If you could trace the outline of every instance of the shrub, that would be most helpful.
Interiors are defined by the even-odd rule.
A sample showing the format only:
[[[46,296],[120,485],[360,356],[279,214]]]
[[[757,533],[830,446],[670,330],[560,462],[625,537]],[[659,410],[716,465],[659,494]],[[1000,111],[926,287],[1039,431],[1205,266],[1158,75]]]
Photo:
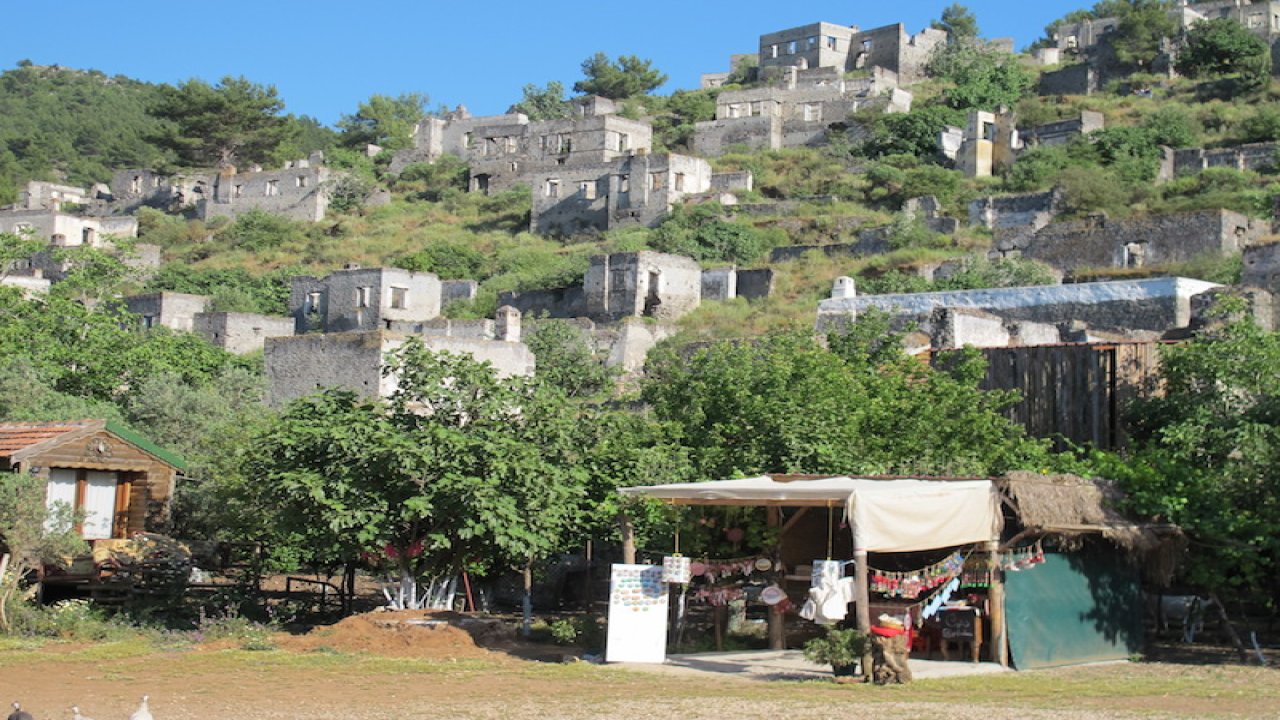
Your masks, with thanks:
[[[472,279],[480,276],[486,261],[485,255],[473,247],[460,241],[441,241],[432,243],[414,253],[394,260],[393,264],[397,267],[416,272],[428,272],[435,273],[443,279]]]

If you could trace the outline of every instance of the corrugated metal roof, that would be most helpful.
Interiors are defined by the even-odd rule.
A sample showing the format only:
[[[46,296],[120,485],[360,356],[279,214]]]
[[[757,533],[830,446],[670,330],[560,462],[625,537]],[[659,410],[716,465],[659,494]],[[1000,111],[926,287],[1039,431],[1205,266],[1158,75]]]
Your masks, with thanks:
[[[91,426],[94,421],[61,421],[59,422],[33,423],[0,423],[0,457],[8,457],[21,450],[56,438],[67,433],[81,431]]]

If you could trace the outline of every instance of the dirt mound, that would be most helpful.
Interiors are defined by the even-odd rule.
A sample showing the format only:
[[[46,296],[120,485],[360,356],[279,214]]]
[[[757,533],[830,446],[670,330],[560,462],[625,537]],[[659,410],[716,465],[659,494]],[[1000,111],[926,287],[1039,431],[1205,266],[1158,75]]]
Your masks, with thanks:
[[[489,656],[489,652],[477,643],[494,644],[499,634],[506,634],[499,623],[448,612],[418,611],[384,611],[351,616],[331,626],[316,629],[304,635],[284,639],[280,645],[285,649],[299,651],[332,650],[340,652],[360,652],[397,657],[451,658],[472,658]]]

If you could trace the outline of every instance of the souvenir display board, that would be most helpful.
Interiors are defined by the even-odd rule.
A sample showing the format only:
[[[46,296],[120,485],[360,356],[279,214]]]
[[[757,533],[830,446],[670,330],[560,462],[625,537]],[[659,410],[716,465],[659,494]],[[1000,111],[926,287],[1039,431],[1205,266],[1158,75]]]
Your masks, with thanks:
[[[665,661],[669,604],[669,586],[663,580],[663,567],[656,565],[640,565],[612,564],[606,662],[661,663]]]

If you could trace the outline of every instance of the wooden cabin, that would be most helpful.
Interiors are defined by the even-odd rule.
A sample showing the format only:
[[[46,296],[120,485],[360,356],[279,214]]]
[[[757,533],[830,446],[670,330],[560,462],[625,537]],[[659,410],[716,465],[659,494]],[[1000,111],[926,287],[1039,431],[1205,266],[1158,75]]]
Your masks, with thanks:
[[[0,423],[0,471],[25,472],[46,479],[46,504],[62,502],[84,514],[77,529],[85,540],[92,542],[128,538],[140,532],[163,532],[168,526],[170,507],[178,475],[186,468],[180,457],[159,447],[122,425],[100,419],[37,423]]]

